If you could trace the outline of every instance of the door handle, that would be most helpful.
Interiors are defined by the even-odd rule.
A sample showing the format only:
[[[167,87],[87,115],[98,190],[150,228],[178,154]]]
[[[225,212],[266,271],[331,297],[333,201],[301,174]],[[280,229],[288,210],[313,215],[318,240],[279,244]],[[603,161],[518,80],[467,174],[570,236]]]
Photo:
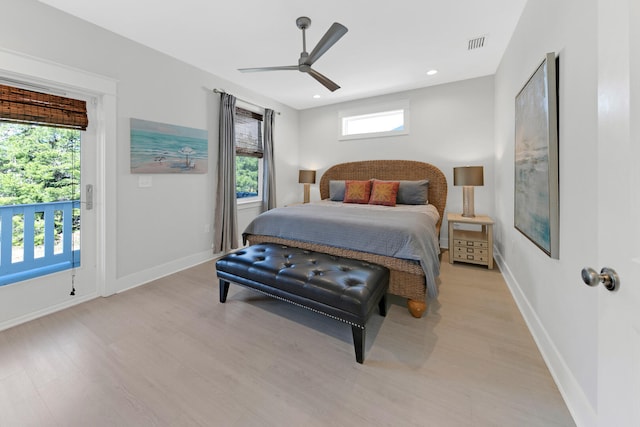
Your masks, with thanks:
[[[598,283],[602,283],[608,291],[613,291],[617,290],[620,284],[620,279],[616,271],[607,267],[603,267],[599,275],[593,268],[586,267],[582,269],[582,278],[585,284],[593,287],[598,285]]]

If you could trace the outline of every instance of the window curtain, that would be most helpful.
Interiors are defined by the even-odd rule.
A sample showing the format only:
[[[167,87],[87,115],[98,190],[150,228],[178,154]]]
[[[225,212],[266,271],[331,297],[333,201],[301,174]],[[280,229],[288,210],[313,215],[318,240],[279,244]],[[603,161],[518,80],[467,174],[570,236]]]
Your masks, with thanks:
[[[265,109],[264,121],[263,160],[263,199],[262,210],[266,211],[276,207],[275,170],[273,143],[273,131],[274,111],[270,109]]]
[[[236,97],[222,92],[220,100],[219,139],[218,174],[215,215],[215,227],[214,252],[227,252],[238,247],[239,239],[237,221],[236,192],[235,147],[235,113]]]

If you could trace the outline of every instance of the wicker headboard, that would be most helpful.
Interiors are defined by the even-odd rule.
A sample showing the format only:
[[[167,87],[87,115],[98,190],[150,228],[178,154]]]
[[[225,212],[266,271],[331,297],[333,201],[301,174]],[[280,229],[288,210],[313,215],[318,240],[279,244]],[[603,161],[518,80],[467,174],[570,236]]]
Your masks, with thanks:
[[[436,207],[440,215],[440,220],[437,225],[439,231],[444,215],[448,189],[445,175],[440,169],[428,163],[404,160],[370,160],[338,164],[331,167],[322,175],[320,182],[320,191],[321,199],[329,199],[329,180],[364,180],[376,178],[382,180],[414,180],[429,179],[429,203]]]

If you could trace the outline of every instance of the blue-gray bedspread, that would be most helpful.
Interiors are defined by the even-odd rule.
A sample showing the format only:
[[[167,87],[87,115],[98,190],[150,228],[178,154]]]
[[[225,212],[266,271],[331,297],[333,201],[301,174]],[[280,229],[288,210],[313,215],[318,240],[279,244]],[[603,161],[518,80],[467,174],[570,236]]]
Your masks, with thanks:
[[[269,210],[256,217],[243,232],[244,241],[248,235],[263,235],[320,244],[403,259],[418,261],[423,269],[426,278],[427,294],[434,299],[438,293],[436,278],[439,274],[439,246],[434,220],[424,213],[409,212],[390,208],[382,210],[373,210],[353,208],[343,208],[312,204],[304,204]]]

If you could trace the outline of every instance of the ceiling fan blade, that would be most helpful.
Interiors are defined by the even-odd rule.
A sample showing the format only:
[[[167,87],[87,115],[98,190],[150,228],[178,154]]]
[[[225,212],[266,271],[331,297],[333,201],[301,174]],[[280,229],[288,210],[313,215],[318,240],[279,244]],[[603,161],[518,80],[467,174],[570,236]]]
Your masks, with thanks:
[[[333,92],[341,87],[325,76],[309,67],[306,72],[332,92]]]
[[[249,72],[258,72],[267,71],[288,70],[298,70],[300,66],[296,65],[291,65],[293,66],[280,66],[268,67],[246,68],[242,68],[237,70],[244,73]]]
[[[311,65],[316,61],[332,46],[343,36],[347,33],[348,29],[341,24],[335,22],[329,29],[315,47],[306,60],[304,64]]]

